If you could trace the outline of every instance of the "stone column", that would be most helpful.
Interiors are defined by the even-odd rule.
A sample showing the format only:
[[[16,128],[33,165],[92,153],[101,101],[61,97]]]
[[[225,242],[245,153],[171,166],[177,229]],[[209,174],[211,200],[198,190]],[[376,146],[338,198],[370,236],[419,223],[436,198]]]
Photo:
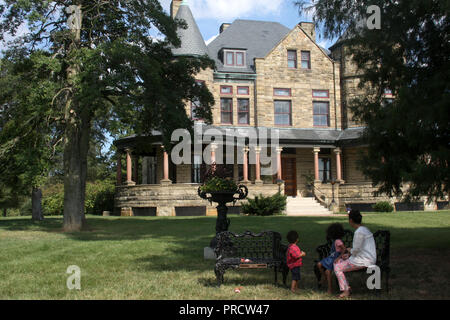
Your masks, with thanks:
[[[133,174],[134,178],[133,181],[137,184],[139,184],[138,177],[139,179],[139,170],[138,172],[139,166],[139,156],[137,155],[136,154],[133,158]]]
[[[162,146],[163,150],[163,179],[161,182],[162,185],[169,185],[173,182],[169,179],[169,156],[167,152],[167,150],[166,152]]]
[[[334,151],[336,155],[336,179],[337,183],[344,183],[344,182],[342,178],[342,168],[341,157],[342,151],[340,148],[336,148]]]
[[[122,164],[121,162],[122,158],[122,154],[123,153],[119,152],[117,154],[117,184],[118,186],[122,185]]]
[[[132,162],[131,151],[130,149],[126,149],[126,156],[127,172],[127,176],[126,185],[130,186],[136,184],[132,179]]]
[[[210,151],[211,149],[211,164],[215,164],[216,162],[216,151],[218,147],[217,144],[213,143],[211,145]]]
[[[247,183],[249,182],[248,175],[248,155],[249,149],[248,147],[244,147],[243,150],[243,183]]]
[[[320,183],[319,168],[319,155],[320,149],[319,147],[315,147],[313,150],[314,156],[314,165],[315,181],[316,183]]]
[[[261,179],[261,170],[260,155],[262,148],[259,146],[258,145],[255,149],[256,159],[255,182],[255,184],[263,184],[263,182]]]
[[[283,150],[283,148],[279,147],[276,149],[277,155],[277,180],[282,180],[282,161],[281,154]]]

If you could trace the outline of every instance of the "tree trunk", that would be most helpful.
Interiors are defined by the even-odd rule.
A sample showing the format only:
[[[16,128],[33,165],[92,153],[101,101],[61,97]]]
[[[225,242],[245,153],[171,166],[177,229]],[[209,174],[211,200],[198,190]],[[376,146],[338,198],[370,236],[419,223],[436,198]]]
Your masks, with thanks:
[[[64,221],[63,225],[64,231],[70,232],[73,231],[81,231],[86,225],[84,210],[85,212],[85,197],[87,170],[87,157],[89,145],[90,127],[90,118],[88,112],[84,112],[88,114],[82,114],[78,117],[74,111],[66,125],[64,153],[64,170],[65,174],[64,181]]]
[[[3,217],[7,217],[7,208],[3,208]]]
[[[42,192],[40,188],[33,188],[32,193],[32,220],[38,221],[42,221],[44,218],[42,212]]]

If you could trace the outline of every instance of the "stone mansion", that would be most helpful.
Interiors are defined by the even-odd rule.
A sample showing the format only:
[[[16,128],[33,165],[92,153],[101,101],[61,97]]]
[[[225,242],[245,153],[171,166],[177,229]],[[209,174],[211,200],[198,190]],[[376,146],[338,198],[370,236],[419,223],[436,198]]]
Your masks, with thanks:
[[[250,128],[279,128],[279,139],[277,176],[262,176],[259,160],[260,147],[253,150],[244,149],[244,163],[231,165],[232,178],[248,186],[250,198],[258,194],[271,195],[282,190],[288,197],[288,211],[303,210],[301,205],[289,207],[289,201],[306,198],[324,210],[344,210],[348,207],[370,210],[370,206],[381,200],[390,201],[399,210],[407,208],[397,199],[373,196],[375,189],[357,167],[358,154],[365,149],[359,140],[365,126],[354,122],[347,106],[351,98],[359,94],[357,71],[346,51],[345,42],[341,39],[328,50],[317,45],[314,23],[302,22],[290,29],[277,22],[239,20],[221,25],[219,34],[213,41],[206,45],[186,0],[173,0],[171,6],[171,16],[186,21],[187,29],[179,29],[182,46],[174,50],[174,55],[187,56],[208,56],[215,61],[215,69],[202,70],[195,78],[208,87],[215,99],[212,127],[223,131],[229,127],[244,132]],[[114,142],[119,152],[115,206],[117,213],[126,216],[165,216],[214,215],[216,209],[197,195],[197,188],[201,184],[200,163],[176,165],[172,163],[169,155],[162,148],[161,138],[156,131],[152,137],[128,137]],[[186,105],[186,113],[195,120],[196,101],[188,101]],[[256,164],[248,163],[248,153],[256,153]],[[430,208],[424,203],[415,203],[414,209],[422,210]],[[229,210],[238,214],[239,206]],[[304,210],[313,210],[311,206],[305,206]],[[387,94],[386,99],[392,98]]]

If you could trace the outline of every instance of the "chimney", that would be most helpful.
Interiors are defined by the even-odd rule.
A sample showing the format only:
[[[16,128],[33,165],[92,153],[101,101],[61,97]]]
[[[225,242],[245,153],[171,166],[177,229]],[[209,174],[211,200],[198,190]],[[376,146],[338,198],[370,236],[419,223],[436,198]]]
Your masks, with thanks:
[[[220,34],[224,32],[231,24],[229,23],[223,23],[220,27]]]
[[[315,24],[311,22],[302,22],[298,25],[304,30],[307,35],[311,37],[314,42],[316,42],[316,35]]]
[[[172,0],[170,10],[170,14],[173,20],[175,18],[179,8],[183,0]]]

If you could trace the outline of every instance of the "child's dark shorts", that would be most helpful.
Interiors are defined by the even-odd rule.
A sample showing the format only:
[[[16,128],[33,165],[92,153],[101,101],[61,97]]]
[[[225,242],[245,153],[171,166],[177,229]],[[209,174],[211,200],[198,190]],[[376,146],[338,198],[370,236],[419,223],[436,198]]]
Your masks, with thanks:
[[[300,267],[293,267],[295,268],[291,269],[292,276],[292,280],[299,281],[301,278]]]

